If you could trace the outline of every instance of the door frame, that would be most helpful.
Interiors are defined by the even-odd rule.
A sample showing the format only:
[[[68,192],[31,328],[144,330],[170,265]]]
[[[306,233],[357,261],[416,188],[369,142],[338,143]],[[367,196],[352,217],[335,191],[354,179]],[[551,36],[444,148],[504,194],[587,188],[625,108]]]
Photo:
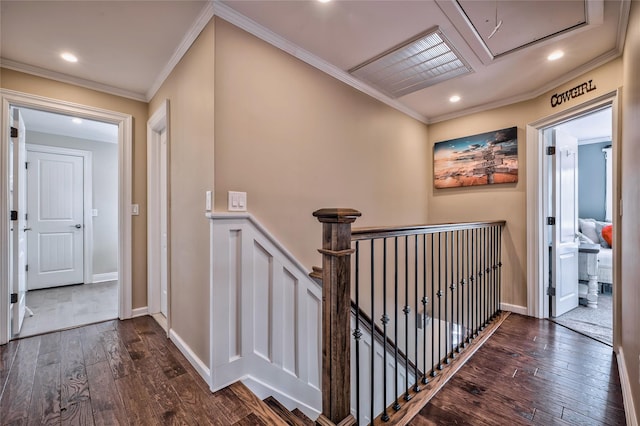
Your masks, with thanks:
[[[161,312],[161,284],[160,280],[162,264],[161,245],[160,233],[162,233],[160,213],[164,209],[167,213],[167,262],[166,266],[167,286],[167,305],[166,328],[167,334],[171,327],[171,266],[170,185],[170,149],[171,145],[170,128],[170,117],[169,100],[167,99],[160,105],[147,122],[147,272],[147,286],[148,310],[151,315]],[[166,156],[166,164],[160,164],[161,134],[165,130],[167,151]],[[162,182],[160,180],[162,166],[165,167],[167,179],[164,183],[166,192],[166,205],[161,205]]]
[[[613,266],[614,277],[613,292],[613,307],[614,349],[619,345],[620,336],[618,312],[619,302],[619,269],[620,237],[620,203],[619,138],[620,88],[584,103],[528,124],[526,129],[527,139],[527,239],[528,243],[527,264],[527,315],[539,318],[549,318],[549,300],[545,293],[545,285],[549,272],[548,246],[549,242],[544,219],[548,210],[549,194],[548,180],[549,176],[549,166],[546,160],[543,130],[604,107],[612,106],[612,134],[613,180],[612,184],[613,206],[612,221],[614,225]]]
[[[0,118],[1,135],[0,142],[0,345],[8,342],[11,338],[10,333],[9,302],[10,298],[9,275],[10,266],[8,249],[10,220],[8,206],[9,196],[8,173],[9,127],[6,122],[9,116],[9,110],[11,106],[37,109],[111,123],[118,126],[118,250],[119,292],[119,319],[126,319],[132,317],[132,164],[133,120],[132,115],[55,99],[4,89],[0,89],[0,94],[2,105],[2,114]]]
[[[93,195],[92,169],[93,165],[92,152],[83,150],[73,149],[54,146],[26,143],[27,159],[28,157],[28,152],[39,152],[75,156],[83,158],[83,255],[83,280],[85,284],[93,282],[93,218],[91,214]],[[29,248],[27,245],[27,253]]]

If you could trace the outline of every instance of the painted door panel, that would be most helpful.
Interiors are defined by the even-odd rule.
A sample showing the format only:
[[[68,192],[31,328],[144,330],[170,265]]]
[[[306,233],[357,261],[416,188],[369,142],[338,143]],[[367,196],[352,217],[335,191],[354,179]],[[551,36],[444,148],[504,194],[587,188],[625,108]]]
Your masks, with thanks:
[[[551,285],[555,290],[555,295],[551,300],[551,316],[557,317],[577,307],[579,302],[578,277],[578,262],[577,219],[578,150],[577,139],[554,128],[551,136],[556,152],[551,161],[552,187],[553,191],[552,200],[552,215],[556,220],[556,224],[552,228],[551,269]]]
[[[77,156],[34,151],[29,151],[28,190],[29,225],[28,240],[29,248],[28,263],[29,267],[27,279],[29,290],[71,284],[83,283],[83,158]]]
[[[12,334],[16,336],[20,331],[23,323],[26,307],[26,297],[27,287],[25,266],[27,262],[26,215],[27,210],[26,195],[26,130],[19,109],[12,109],[13,125],[18,131],[18,136],[12,140],[12,178],[11,187],[12,209],[18,212],[17,220],[12,222],[13,231],[12,236],[12,260],[13,270],[12,277],[13,293],[17,294],[17,301],[12,307],[12,325]]]

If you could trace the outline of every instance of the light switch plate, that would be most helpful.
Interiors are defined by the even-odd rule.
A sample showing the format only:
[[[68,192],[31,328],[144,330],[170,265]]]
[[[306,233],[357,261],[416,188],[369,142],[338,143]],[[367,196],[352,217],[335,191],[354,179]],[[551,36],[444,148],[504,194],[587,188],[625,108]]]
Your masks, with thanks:
[[[98,215],[98,209],[92,209],[92,217],[97,217]]]
[[[247,211],[247,192],[228,191],[228,211]]]
[[[132,204],[131,207],[131,214],[136,216],[139,215],[139,205],[137,204]]]
[[[205,196],[205,211],[209,212],[212,211],[212,191],[206,191]]]

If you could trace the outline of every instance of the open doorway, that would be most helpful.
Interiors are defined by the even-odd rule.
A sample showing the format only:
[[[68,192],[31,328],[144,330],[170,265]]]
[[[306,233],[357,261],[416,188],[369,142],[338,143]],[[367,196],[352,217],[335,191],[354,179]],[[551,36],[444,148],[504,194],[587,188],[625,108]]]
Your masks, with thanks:
[[[549,267],[549,317],[555,322],[612,346],[613,342],[613,269],[612,229],[613,225],[612,109],[610,105],[572,118],[568,121],[543,129],[547,146],[553,146],[554,155],[547,155],[549,192],[548,215],[556,224],[549,229],[550,252]],[[573,148],[564,148],[564,143],[574,143]],[[561,233],[566,234],[568,238],[564,241]],[[575,151],[575,159],[568,159]],[[564,162],[564,169],[557,165]],[[574,142],[564,142],[565,138]]]
[[[22,337],[118,318],[118,125],[35,109],[13,107],[13,115],[24,122],[23,135],[26,151],[24,185],[15,185],[16,197],[27,201],[21,210],[25,224],[16,231],[27,236],[23,249],[26,255],[25,276],[25,314],[22,321],[12,322],[12,337]]]
[[[0,345],[7,343],[18,328],[14,327],[13,323],[22,322],[27,311],[26,298],[27,289],[26,280],[19,278],[27,276],[24,266],[26,249],[24,246],[26,238],[18,238],[26,235],[24,213],[26,200],[13,196],[21,191],[12,192],[9,188],[20,183],[13,182],[15,178],[11,164],[24,164],[26,160],[26,140],[19,135],[25,135],[26,131],[20,132],[12,112],[24,108],[71,116],[83,120],[90,120],[108,123],[117,127],[117,231],[117,316],[121,319],[131,318],[133,312],[131,283],[132,271],[131,256],[132,234],[132,222],[131,217],[134,213],[131,202],[132,192],[132,119],[131,115],[39,96],[2,89],[0,93],[2,100],[2,131],[0,139],[0,242],[0,326]],[[74,229],[84,229],[83,223],[72,223]],[[83,210],[90,215],[94,212],[92,208]],[[14,158],[14,151],[23,158]],[[23,183],[26,187],[26,177],[22,177]],[[96,270],[90,276],[95,279]],[[88,257],[83,256],[85,264]],[[110,278],[107,274],[101,278]],[[22,251],[18,245],[23,244]],[[13,207],[18,205],[19,211]]]

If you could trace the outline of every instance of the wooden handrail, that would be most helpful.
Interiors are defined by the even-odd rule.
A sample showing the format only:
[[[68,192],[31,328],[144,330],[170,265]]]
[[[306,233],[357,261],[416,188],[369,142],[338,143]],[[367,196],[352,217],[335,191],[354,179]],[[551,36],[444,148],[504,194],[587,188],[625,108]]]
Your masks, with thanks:
[[[436,233],[459,230],[470,229],[474,229],[497,225],[504,226],[507,222],[504,220],[497,220],[493,221],[474,222],[454,223],[449,223],[425,225],[416,225],[389,227],[377,227],[353,228],[351,232],[352,237],[352,241],[365,240],[377,238],[394,237],[399,236]]]

